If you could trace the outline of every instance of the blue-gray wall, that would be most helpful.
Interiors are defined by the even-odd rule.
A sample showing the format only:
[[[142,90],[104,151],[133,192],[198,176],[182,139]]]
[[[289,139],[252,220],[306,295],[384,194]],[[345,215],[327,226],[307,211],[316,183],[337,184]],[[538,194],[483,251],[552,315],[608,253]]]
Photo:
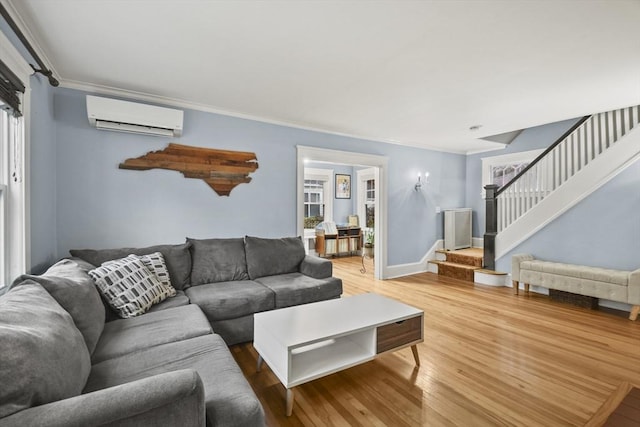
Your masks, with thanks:
[[[31,272],[39,273],[57,260],[57,254],[56,189],[56,142],[53,97],[54,90],[45,78],[32,76],[30,80],[31,91],[30,130],[30,166],[29,170],[30,182],[30,218]]]
[[[496,270],[511,272],[511,255],[518,253],[530,253],[538,258],[553,261],[617,269],[630,270],[640,268],[640,175],[640,162],[636,162],[624,171],[504,256],[496,261]],[[503,150],[467,156],[467,172],[466,195],[467,205],[474,210],[473,236],[482,237],[485,229],[484,200],[481,196],[481,183],[482,177],[481,158],[548,147],[574,124],[577,118],[524,130],[508,147]]]
[[[441,235],[440,217],[435,215],[435,205],[444,208],[461,206],[464,202],[466,160],[464,156],[320,133],[197,111],[185,110],[184,136],[176,140],[96,130],[88,125],[84,92],[59,88],[54,91],[56,149],[57,256],[65,256],[69,249],[85,247],[98,248],[146,245],[184,241],[185,236],[202,238],[252,235],[276,237],[296,234],[296,145],[301,145],[389,156],[388,184],[389,265],[418,261]],[[219,197],[202,181],[183,178],[180,173],[162,170],[141,171],[119,170],[117,165],[126,159],[164,148],[169,141],[196,146],[255,152],[260,165],[250,184],[241,184],[233,190],[230,197]],[[431,185],[418,194],[413,189],[416,172],[431,171]]]
[[[636,162],[625,170],[540,231],[505,255],[496,262],[496,270],[511,272],[511,255],[519,253],[531,253],[537,258],[567,263],[625,270],[634,270],[640,268],[640,162]]]
[[[40,273],[57,259],[56,216],[56,163],[55,128],[53,102],[53,89],[49,84],[47,79],[40,75],[31,75],[29,84],[31,89],[30,102],[29,154],[30,160],[28,189],[29,193],[30,216],[29,223],[31,236],[30,243],[30,265],[29,272]],[[9,40],[28,63],[35,64],[35,62],[10,28],[4,19],[0,17],[0,30]]]

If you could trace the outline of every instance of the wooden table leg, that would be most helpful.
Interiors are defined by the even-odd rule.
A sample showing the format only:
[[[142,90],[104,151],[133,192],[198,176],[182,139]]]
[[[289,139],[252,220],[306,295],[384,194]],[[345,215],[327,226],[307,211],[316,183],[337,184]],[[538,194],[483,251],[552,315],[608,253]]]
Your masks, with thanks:
[[[261,368],[263,361],[263,360],[262,356],[258,355],[257,365],[256,370],[257,372],[261,372]]]
[[[417,345],[412,345],[411,348],[415,362],[416,366],[420,366],[420,361],[418,352]]]
[[[286,416],[291,416],[292,414],[294,398],[294,393],[293,389],[286,389]]]
[[[518,295],[519,289],[519,282],[515,280],[512,281],[513,286],[513,290],[515,295]]]

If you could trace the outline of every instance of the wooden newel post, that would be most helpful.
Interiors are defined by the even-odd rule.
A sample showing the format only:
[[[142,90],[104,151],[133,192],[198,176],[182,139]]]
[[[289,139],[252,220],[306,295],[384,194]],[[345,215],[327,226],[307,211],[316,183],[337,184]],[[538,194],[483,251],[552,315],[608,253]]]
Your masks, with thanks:
[[[497,203],[496,192],[499,187],[493,183],[484,187],[486,191],[485,224],[484,245],[484,268],[492,270],[495,270],[495,241],[497,233]]]

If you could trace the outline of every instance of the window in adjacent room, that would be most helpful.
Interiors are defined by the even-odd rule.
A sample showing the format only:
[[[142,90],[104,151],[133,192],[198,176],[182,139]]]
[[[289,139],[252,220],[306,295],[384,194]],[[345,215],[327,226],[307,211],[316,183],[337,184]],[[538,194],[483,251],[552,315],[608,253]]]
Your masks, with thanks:
[[[373,228],[375,223],[375,179],[366,179],[365,210],[365,226],[368,228]]]
[[[304,196],[305,228],[314,228],[319,223],[323,221],[324,213],[324,181],[318,180],[305,179],[304,184]]]
[[[513,178],[530,164],[537,156],[541,154],[543,150],[530,150],[532,151],[521,152],[504,155],[482,158],[482,193],[484,198],[484,186],[491,184],[495,184],[502,187],[510,182]],[[530,188],[533,190],[537,190],[539,186],[543,185],[542,177],[536,177],[530,180],[531,185],[535,185],[536,188]]]
[[[332,184],[333,174],[333,169],[325,169],[304,167],[304,228],[310,230],[310,236],[315,234],[314,228],[320,223],[324,221],[333,221],[333,203],[332,194],[333,188]]]

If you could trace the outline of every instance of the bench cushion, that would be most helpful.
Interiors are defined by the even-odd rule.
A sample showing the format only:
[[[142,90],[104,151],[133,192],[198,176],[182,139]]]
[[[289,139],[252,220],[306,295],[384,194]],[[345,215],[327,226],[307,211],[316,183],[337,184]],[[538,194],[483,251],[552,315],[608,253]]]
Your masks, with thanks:
[[[537,260],[525,261],[520,263],[521,270],[528,270],[554,274],[564,276],[579,278],[625,286],[628,284],[629,272],[625,271],[569,264]]]

